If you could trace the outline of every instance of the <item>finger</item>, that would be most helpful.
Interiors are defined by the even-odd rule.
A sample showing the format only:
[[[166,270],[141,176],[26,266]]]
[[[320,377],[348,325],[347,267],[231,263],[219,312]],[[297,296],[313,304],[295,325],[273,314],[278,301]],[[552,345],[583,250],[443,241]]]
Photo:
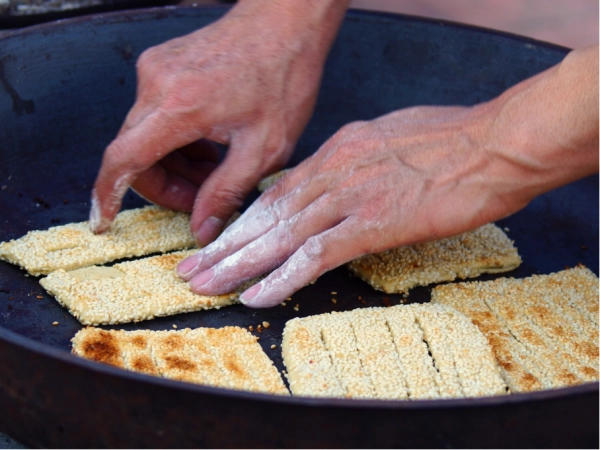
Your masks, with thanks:
[[[180,276],[187,281],[221,261],[272,230],[281,222],[289,219],[307,208],[327,191],[330,181],[324,177],[316,177],[314,178],[306,178],[297,186],[293,189],[287,186],[279,188],[282,195],[276,201],[265,200],[266,193],[251,205],[242,216],[225,230],[217,240],[180,263],[177,269]],[[332,205],[324,205],[323,210],[329,209]],[[292,191],[285,194],[287,188]]]
[[[192,211],[194,201],[199,188],[204,181],[216,167],[219,157],[218,150],[213,143],[205,139],[201,139],[167,155],[158,163],[141,173],[131,187],[139,195],[151,202],[170,209],[188,212]]]
[[[178,152],[182,154],[191,161],[196,160],[200,160],[214,163],[218,163],[220,158],[219,149],[215,143],[207,139],[202,138],[179,149]]]
[[[251,134],[238,135],[233,138],[225,160],[208,178],[201,187],[195,202],[191,222],[191,228],[197,242],[201,245],[206,245],[213,241],[221,231],[225,222],[242,204],[244,199],[257,183],[261,176],[262,159],[267,143],[267,138],[265,130],[253,130]]]
[[[145,171],[139,174],[137,178],[131,187],[138,195],[152,203],[173,210],[188,212],[192,211],[193,205],[198,189],[198,185],[166,170],[160,165],[156,164]]]
[[[315,280],[324,273],[363,254],[365,249],[360,246],[360,240],[355,238],[359,232],[359,223],[354,217],[350,217],[335,227],[309,239],[280,267],[274,271],[263,280],[245,291],[240,297],[240,301],[247,306],[254,308],[264,308],[274,306],[280,303],[298,290]]]
[[[190,284],[192,291],[206,295],[218,295],[224,293],[231,292],[246,281],[261,275],[276,268],[287,259],[312,236],[318,235],[324,231],[334,227],[344,219],[336,208],[331,208],[329,196],[322,196],[304,210],[287,220],[282,220],[271,230],[235,253],[221,261],[209,269],[200,273],[191,279]]]
[[[171,151],[199,138],[199,131],[187,132],[173,120],[158,111],[148,116],[137,126],[120,135],[109,145],[104,154],[101,167],[92,192],[92,207],[90,213],[90,228],[96,233],[101,233],[108,228],[120,208],[122,198],[127,190],[139,174],[149,168]]]
[[[168,172],[172,174],[188,181],[193,184],[198,188],[216,168],[219,164],[209,161],[191,160],[177,152],[175,152],[168,155],[159,162],[158,164]]]

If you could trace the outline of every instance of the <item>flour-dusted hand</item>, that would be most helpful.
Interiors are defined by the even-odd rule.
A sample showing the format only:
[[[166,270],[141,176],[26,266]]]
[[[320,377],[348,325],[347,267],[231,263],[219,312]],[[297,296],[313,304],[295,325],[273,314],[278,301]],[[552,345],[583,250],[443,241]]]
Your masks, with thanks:
[[[270,272],[266,278],[243,293],[241,301],[252,308],[273,306],[328,270],[366,253],[458,234],[518,211],[537,195],[598,170],[598,47],[571,53],[561,64],[512,88],[493,101],[472,107],[418,107],[397,111],[372,121],[349,124],[336,133],[319,151],[281,179],[261,196],[219,239],[179,265],[178,271],[196,293],[213,295],[228,292],[251,278]]]
[[[348,1],[328,0],[293,2],[273,2],[269,0],[242,0],[219,21],[192,33],[146,50],[137,61],[138,87],[136,101],[116,138],[106,149],[92,196],[91,227],[96,232],[106,231],[119,209],[124,192],[130,187],[152,202],[172,209],[193,211],[191,225],[197,241],[204,244],[213,240],[231,214],[239,208],[244,198],[262,177],[278,169],[286,163],[313,110],[323,65],[346,8]],[[230,145],[225,160],[217,166],[218,152],[210,141]]]

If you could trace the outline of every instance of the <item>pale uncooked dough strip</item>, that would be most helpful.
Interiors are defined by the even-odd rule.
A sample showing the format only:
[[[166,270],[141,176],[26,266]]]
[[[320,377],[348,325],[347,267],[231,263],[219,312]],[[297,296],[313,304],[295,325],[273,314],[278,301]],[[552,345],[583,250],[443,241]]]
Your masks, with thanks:
[[[281,395],[290,395],[272,362],[262,350],[255,337],[240,327],[227,327],[219,329],[202,328],[173,331],[142,331],[106,330],[90,327],[79,331],[72,340],[74,354],[95,361],[109,364],[133,371],[200,384]]]
[[[328,397],[396,399],[409,399],[493,395],[506,393],[506,387],[485,338],[473,324],[459,312],[443,305],[402,305],[389,308],[366,308],[347,312],[325,314],[288,321],[284,330],[282,350],[291,390],[294,395]],[[436,369],[423,338],[432,340],[428,343],[442,375]],[[442,345],[448,346],[445,353],[440,350]],[[446,332],[443,328],[454,328],[453,332]],[[472,377],[466,381],[459,378]],[[456,361],[465,357],[467,361]]]
[[[475,277],[485,273],[498,273],[513,270],[520,265],[521,259],[512,242],[501,229],[491,223],[478,229],[446,239],[392,249],[379,253],[366,255],[348,263],[349,269],[376,289],[389,293],[406,293],[413,287],[454,280]]]
[[[236,303],[240,293],[256,280],[244,284],[235,292],[217,296],[206,296],[194,294],[187,283],[178,276],[175,269],[180,261],[193,254],[197,250],[188,250],[116,264],[110,267],[96,266],[70,271],[58,270],[40,280],[40,284],[76,317],[82,323],[86,325],[115,324],[141,321],[163,316],[206,309],[218,308]]]
[[[597,360],[598,356],[598,328],[591,319],[586,327],[585,314],[598,309],[598,279],[589,269],[577,268],[548,275],[536,275],[523,279],[502,279],[486,282],[470,282],[436,287],[432,292],[432,301],[452,306],[467,315],[487,337],[502,368],[505,379],[511,390],[523,392],[545,388],[554,388],[577,384],[586,381],[598,380]],[[559,310],[565,313],[561,321]],[[585,363],[595,361],[594,366]]]
[[[123,211],[118,214],[110,229],[104,233],[97,235],[91,232],[87,221],[54,227],[44,231],[31,231],[19,239],[0,243],[0,259],[24,267],[32,276],[45,275],[59,269],[70,270],[95,265],[100,265],[123,258],[142,256],[154,253],[161,253],[194,247],[195,243],[190,230],[189,214],[167,210],[156,206],[147,206],[142,208]]]

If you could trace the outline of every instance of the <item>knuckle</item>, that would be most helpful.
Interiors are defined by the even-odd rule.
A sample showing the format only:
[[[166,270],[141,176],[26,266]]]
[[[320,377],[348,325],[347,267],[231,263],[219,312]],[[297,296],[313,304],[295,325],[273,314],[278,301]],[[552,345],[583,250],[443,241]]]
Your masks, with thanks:
[[[312,261],[317,263],[321,263],[325,254],[325,247],[322,236],[312,236],[307,239],[305,243],[302,247],[302,249],[307,258]]]
[[[274,242],[277,242],[277,245],[281,254],[285,259],[296,250],[294,235],[291,231],[289,225],[286,221],[282,221],[272,230],[273,238]],[[284,261],[280,261],[281,264]]]
[[[363,127],[367,122],[365,121],[355,121],[347,124],[341,127],[338,132],[339,133],[343,134],[352,133]]]
[[[158,53],[157,47],[150,47],[142,52],[138,58],[137,63],[136,61],[136,66],[138,70],[143,70],[147,68],[152,65]]]
[[[214,192],[213,196],[214,204],[218,205],[222,205],[228,209],[238,208],[242,206],[245,195],[245,190],[243,186],[239,186],[234,183],[227,182],[223,182],[218,190]]]

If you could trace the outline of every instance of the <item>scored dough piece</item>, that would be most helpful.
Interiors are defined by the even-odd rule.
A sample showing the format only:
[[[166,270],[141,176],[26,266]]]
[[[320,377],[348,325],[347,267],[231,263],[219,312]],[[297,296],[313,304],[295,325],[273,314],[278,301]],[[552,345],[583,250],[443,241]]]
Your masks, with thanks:
[[[382,252],[363,256],[346,264],[351,271],[375,288],[387,293],[405,293],[415,286],[424,286],[435,283],[478,276],[484,273],[499,273],[513,270],[520,265],[521,259],[512,242],[501,229],[493,224],[487,224],[475,230],[452,237],[425,243],[395,248]]]
[[[437,304],[449,305],[464,313],[486,336],[501,367],[503,377],[513,393],[568,386],[598,380],[598,359],[599,355],[597,323],[588,316],[591,311],[598,311],[598,279],[590,270],[583,267],[576,268],[547,275],[536,275],[523,279],[511,279],[505,278],[487,282],[468,282],[439,286],[432,291],[432,301]]]
[[[103,234],[93,234],[87,221],[54,227],[43,231],[31,231],[19,239],[0,243],[0,259],[24,267],[32,276],[45,275],[59,269],[70,270],[89,266],[102,264],[123,258],[133,257],[194,247],[195,243],[190,230],[190,221],[189,214],[164,209],[157,206],[148,206],[141,208],[123,211],[118,214],[110,229]]]
[[[79,331],[72,339],[72,352],[77,356],[129,370],[157,376],[195,383],[240,390],[246,390],[281,395],[290,395],[278,371],[257,342],[257,338],[244,329],[237,327],[187,329],[175,331],[154,331],[144,330],[136,331],[110,330],[88,327]]]
[[[71,271],[59,270],[40,280],[40,284],[63,306],[84,325],[115,324],[141,321],[163,316],[206,309],[218,308],[236,303],[240,293],[256,280],[251,281],[241,286],[234,292],[217,296],[206,296],[193,293],[188,284],[177,275],[175,268],[185,257],[193,254],[198,250],[187,250],[116,264],[110,267],[94,266]]]
[[[452,308],[441,305],[403,305],[387,308],[367,308],[294,319],[287,322],[283,334],[282,352],[291,391],[295,395],[324,397],[398,399],[407,400],[475,396],[501,395],[506,393],[506,386],[501,377],[499,368],[485,337],[465,316]]]

